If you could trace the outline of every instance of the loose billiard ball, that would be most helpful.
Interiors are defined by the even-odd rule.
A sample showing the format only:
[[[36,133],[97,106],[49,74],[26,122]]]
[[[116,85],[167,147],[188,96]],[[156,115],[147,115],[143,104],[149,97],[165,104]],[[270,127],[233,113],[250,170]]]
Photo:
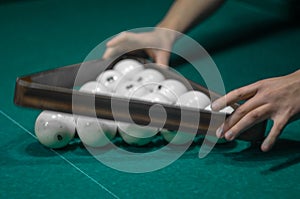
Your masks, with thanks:
[[[70,114],[51,111],[46,111],[41,112],[37,118],[35,124],[35,134],[40,143],[47,147],[52,148],[61,148],[67,146],[69,142],[73,139],[76,131],[75,121],[73,115]]]
[[[115,122],[113,121],[95,118],[90,117],[80,116],[77,120],[76,126],[78,135],[83,144],[84,144],[90,147],[101,147],[105,146],[110,143],[110,142],[115,136],[117,132],[117,126]]]

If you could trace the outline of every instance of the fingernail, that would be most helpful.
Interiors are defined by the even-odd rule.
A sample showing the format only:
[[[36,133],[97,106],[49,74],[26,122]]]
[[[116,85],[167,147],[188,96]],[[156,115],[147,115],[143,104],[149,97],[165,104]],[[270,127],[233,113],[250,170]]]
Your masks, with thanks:
[[[222,132],[223,134],[223,125],[224,127],[223,123],[216,131],[216,135],[218,138],[222,138],[223,137]]]
[[[232,131],[228,131],[225,135],[226,139],[230,141],[234,139],[234,135],[233,135]]]
[[[261,146],[261,150],[264,152],[267,152],[268,150],[268,148],[267,144],[263,143]]]
[[[272,146],[272,143],[270,143],[270,140],[266,139],[262,144],[261,148],[263,152],[266,152],[270,150]]]

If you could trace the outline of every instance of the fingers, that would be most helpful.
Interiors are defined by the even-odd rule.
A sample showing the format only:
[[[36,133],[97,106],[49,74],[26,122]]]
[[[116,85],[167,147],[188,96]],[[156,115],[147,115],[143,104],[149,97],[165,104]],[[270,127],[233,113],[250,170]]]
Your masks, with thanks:
[[[113,38],[106,44],[107,48],[102,57],[104,59],[111,58],[120,54],[135,50],[140,50],[142,49],[159,65],[167,68],[170,56],[170,52],[167,51],[170,44],[165,44],[163,39],[159,37],[161,35],[153,35],[153,32],[139,33],[123,32],[122,33]],[[163,50],[160,49],[167,49]]]
[[[129,43],[130,38],[132,37],[133,33],[125,32],[123,32],[121,33],[106,43],[107,48],[102,57],[104,59],[112,58],[113,57],[122,53],[123,52],[130,50],[129,48],[132,44]],[[125,46],[124,44],[125,42]]]
[[[109,47],[117,46],[120,42],[121,43],[127,39],[128,39],[129,35],[130,37],[132,33],[127,32],[123,32],[121,33],[115,37],[111,39],[111,40],[106,43],[106,46]]]
[[[156,63],[162,67],[167,68],[168,66],[169,59],[170,55],[170,53],[166,51],[151,49],[147,49],[146,52],[155,62]],[[120,53],[124,52],[129,49],[122,48],[121,44],[120,46],[111,47],[107,48],[102,57],[104,59],[112,58],[113,57],[120,54]]]
[[[236,123],[232,126],[228,126],[227,121],[225,121],[224,126],[223,135],[222,133],[220,134],[219,132],[219,137],[223,137],[223,136],[228,140],[230,141],[236,138],[243,130],[247,129],[256,124],[266,119],[270,116],[270,110],[268,105],[263,105],[251,111],[244,116]]]
[[[107,48],[104,53],[102,57],[103,59],[107,59],[111,57],[113,56],[111,55],[115,54],[113,52],[115,51],[111,48]]]
[[[258,107],[263,105],[263,100],[261,100],[261,98],[257,96],[255,99],[250,99],[242,105],[236,109],[234,113],[226,119],[226,123],[223,129],[225,133],[225,131],[226,131],[238,122],[245,116],[250,112],[253,111],[258,108]],[[251,114],[253,114],[252,112]]]
[[[287,123],[288,120],[286,116],[285,115],[281,115],[280,118],[274,120],[274,123],[272,127],[270,132],[266,138],[263,142],[261,146],[261,150],[265,152],[269,151],[272,148],[280,134]]]
[[[104,59],[112,58],[116,57],[115,58],[120,56],[124,54],[126,52],[130,50],[122,47],[124,46],[119,45],[121,46],[119,46],[110,48],[107,48],[102,57]]]
[[[157,51],[153,53],[155,54],[154,57],[155,55],[154,59],[157,64],[160,65],[164,67],[168,67],[169,57],[170,57],[170,53],[165,51],[159,50],[157,50]]]
[[[244,100],[249,98],[255,95],[257,91],[258,85],[257,87],[257,83],[255,83],[232,91],[228,93],[228,94],[218,99],[212,103],[212,110],[217,111],[221,110],[223,108],[227,106],[225,105],[230,105],[241,100]]]

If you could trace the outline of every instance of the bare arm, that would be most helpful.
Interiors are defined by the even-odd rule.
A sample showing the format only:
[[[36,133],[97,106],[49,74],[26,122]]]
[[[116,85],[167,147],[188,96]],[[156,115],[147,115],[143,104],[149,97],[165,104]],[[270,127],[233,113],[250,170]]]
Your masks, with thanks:
[[[125,32],[120,34],[107,42],[107,48],[103,56],[104,59],[114,56],[123,52],[128,52],[132,49],[138,49],[145,48],[144,52],[145,51],[156,63],[164,66],[168,65],[170,55],[169,51],[171,50],[174,43],[179,35],[178,32],[184,33],[185,32],[196,24],[203,20],[219,7],[225,0],[176,0],[173,4],[166,15],[163,19],[157,26],[155,30],[150,32],[138,33]],[[149,46],[156,46],[156,49],[146,49]],[[174,30],[176,31],[170,31],[170,29]]]
[[[207,17],[219,7],[225,0],[177,0],[173,4],[164,18],[157,26],[158,27],[162,28],[166,28],[178,31],[183,33],[194,26],[195,25],[199,23]]]

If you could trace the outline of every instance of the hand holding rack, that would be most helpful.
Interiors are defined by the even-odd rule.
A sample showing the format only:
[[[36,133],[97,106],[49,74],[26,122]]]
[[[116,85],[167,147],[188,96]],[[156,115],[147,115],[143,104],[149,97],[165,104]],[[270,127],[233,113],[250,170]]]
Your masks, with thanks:
[[[76,80],[77,75],[82,63],[58,68],[29,75],[27,75],[17,78],[15,90],[14,102],[16,105],[44,110],[50,110],[70,113],[74,113],[87,116],[96,116],[100,118],[124,122],[129,122],[132,120],[136,123],[142,125],[147,125],[151,122],[152,127],[161,127],[175,131],[179,128],[184,131],[193,133],[204,134],[208,133],[214,136],[217,129],[229,115],[224,113],[207,111],[202,109],[194,109],[165,104],[160,104],[160,108],[153,110],[154,103],[138,100],[117,97],[105,95],[94,95],[73,89],[75,87],[79,87],[86,82],[94,80],[102,72],[107,69],[111,69],[118,60],[116,60],[106,67],[110,61],[104,60],[96,60],[85,62],[85,75]],[[134,57],[139,61],[158,70],[167,78],[177,79],[186,85],[189,89],[200,91],[210,96],[211,100],[218,99],[220,95],[200,85],[186,79],[170,70],[163,69],[152,63],[148,63],[146,59]],[[249,141],[258,141],[263,139],[266,126],[266,120],[253,126],[240,135],[238,139]],[[196,122],[189,119],[200,113],[200,120]],[[94,100],[96,106],[92,107],[84,102]],[[113,113],[111,106],[113,101],[115,107],[118,111]],[[154,117],[150,118],[149,113],[150,110],[156,112]],[[166,114],[159,114],[162,107]],[[239,103],[232,106],[235,109],[239,107]],[[128,106],[129,110],[130,115],[128,115]]]

